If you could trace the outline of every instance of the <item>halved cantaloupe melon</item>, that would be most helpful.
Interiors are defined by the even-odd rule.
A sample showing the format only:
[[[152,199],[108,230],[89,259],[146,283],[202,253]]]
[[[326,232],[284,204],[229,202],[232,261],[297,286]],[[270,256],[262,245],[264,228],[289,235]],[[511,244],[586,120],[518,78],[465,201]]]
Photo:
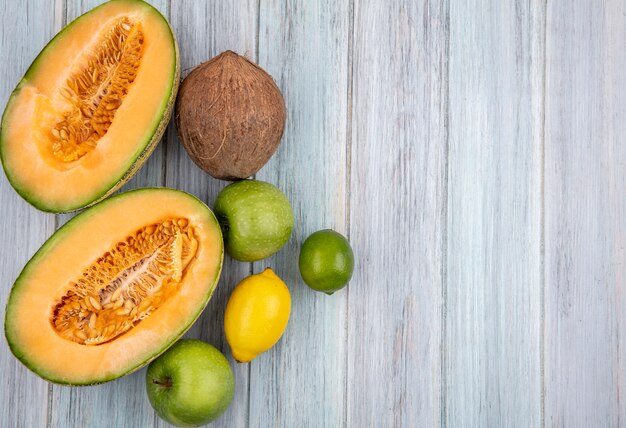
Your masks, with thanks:
[[[64,28],[39,54],[12,94],[3,115],[0,133],[0,157],[8,179],[19,194],[38,209],[53,212],[72,211],[94,203],[111,194],[133,175],[152,151],[160,139],[170,118],[179,83],[178,45],[168,23],[156,9],[141,0],[111,0],[83,15]]]
[[[193,196],[177,190],[152,188],[130,191],[110,198],[88,209],[68,222],[53,235],[30,260],[14,284],[8,299],[5,320],[5,334],[13,354],[35,373],[52,382],[75,385],[87,385],[112,380],[142,367],[163,352],[192,325],[208,302],[218,282],[223,259],[223,242],[218,222],[208,207]]]

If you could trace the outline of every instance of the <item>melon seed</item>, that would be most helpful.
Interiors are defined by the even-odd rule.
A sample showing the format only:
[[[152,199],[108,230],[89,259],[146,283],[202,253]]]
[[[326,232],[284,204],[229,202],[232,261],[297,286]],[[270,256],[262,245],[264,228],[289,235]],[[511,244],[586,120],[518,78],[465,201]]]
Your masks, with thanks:
[[[50,145],[54,157],[61,162],[72,162],[80,158],[96,147],[97,141],[105,135],[112,122],[116,112],[134,81],[142,58],[144,35],[140,24],[134,25],[125,16],[116,22],[95,41],[91,57],[83,61],[83,67],[66,79],[66,86],[59,89],[59,93],[66,105],[51,112],[71,127],[51,130],[52,138]]]
[[[99,301],[93,297],[91,296],[88,297],[88,298],[93,308],[97,310],[101,310],[102,308]]]
[[[96,323],[97,317],[96,313],[92,313],[92,314],[89,321],[89,328],[93,330],[95,330],[96,326]]]
[[[117,299],[121,296],[122,288],[118,287],[111,295],[110,300],[112,301],[119,300]],[[123,302],[123,299],[122,300]]]
[[[130,312],[130,310],[129,310],[124,307],[125,308],[121,308],[116,311],[115,314],[119,316],[124,316],[129,314]]]
[[[148,225],[121,240],[89,266],[83,270],[81,277],[77,280],[68,284],[66,293],[57,303],[52,312],[51,323],[59,334],[66,339],[85,345],[98,345],[107,342],[128,331],[148,316],[178,290],[184,272],[193,261],[198,247],[198,243],[188,219],[166,219],[159,223]],[[169,229],[169,234],[163,232]]]
[[[85,340],[87,339],[87,335],[81,330],[79,329],[75,329],[73,333],[76,337],[84,341]]]

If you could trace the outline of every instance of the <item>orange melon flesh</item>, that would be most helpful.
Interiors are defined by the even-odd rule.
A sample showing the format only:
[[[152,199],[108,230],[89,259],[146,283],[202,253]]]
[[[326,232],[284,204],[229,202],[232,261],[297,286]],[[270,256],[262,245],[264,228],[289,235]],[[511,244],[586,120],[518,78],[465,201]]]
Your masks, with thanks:
[[[198,317],[210,298],[219,278],[223,257],[222,237],[218,223],[210,210],[196,198],[183,192],[169,189],[140,189],[115,196],[87,210],[70,221],[52,236],[27,264],[14,285],[8,300],[5,323],[5,333],[12,352],[35,373],[52,382],[76,385],[92,384],[111,380],[142,367],[161,353],[187,330]],[[151,314],[128,331],[105,343],[93,346],[77,343],[62,337],[52,324],[51,319],[55,306],[71,287],[71,282],[81,278],[85,269],[119,242],[142,227],[169,218],[186,218],[193,229],[199,245],[194,260],[190,263],[175,292]]]
[[[168,23],[158,11],[140,0],[114,0],[101,5],[74,21],[55,37],[36,59],[14,92],[4,113],[0,138],[0,153],[5,171],[13,187],[28,201],[39,209],[55,212],[71,211],[93,203],[105,197],[121,186],[136,170],[150,153],[161,137],[169,119],[179,80],[178,52],[175,40]],[[59,113],[69,108],[66,95],[73,77],[85,72],[107,32],[124,20],[140,29],[142,40],[141,57],[133,81],[122,90],[128,91],[121,99],[121,104],[114,112],[114,118],[105,134],[99,137],[94,148],[76,160],[64,161],[53,155],[52,146],[55,140],[51,132],[64,115]],[[104,80],[99,90],[101,94],[106,93],[106,78],[100,71],[100,79]]]

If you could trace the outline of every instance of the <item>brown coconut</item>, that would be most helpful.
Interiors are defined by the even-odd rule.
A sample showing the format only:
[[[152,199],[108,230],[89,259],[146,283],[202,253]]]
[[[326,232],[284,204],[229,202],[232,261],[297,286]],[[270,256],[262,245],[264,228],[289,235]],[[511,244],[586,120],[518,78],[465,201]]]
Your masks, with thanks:
[[[254,174],[268,161],[279,145],[285,127],[286,111],[282,94],[270,75],[257,65],[232,51],[226,51],[195,68],[184,80],[178,94],[175,117],[178,134],[188,154],[197,165],[213,177],[226,180],[244,179]]]

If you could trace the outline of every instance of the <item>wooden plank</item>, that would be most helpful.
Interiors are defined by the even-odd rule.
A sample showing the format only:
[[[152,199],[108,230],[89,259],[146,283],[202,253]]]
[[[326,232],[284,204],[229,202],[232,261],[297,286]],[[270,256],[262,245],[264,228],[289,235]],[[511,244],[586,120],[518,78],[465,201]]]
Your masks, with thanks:
[[[261,1],[259,39],[259,64],[274,77],[284,96],[287,109],[287,124],[281,145],[272,159],[257,175],[258,179],[270,182],[286,193],[294,208],[295,226],[291,240],[279,253],[255,265],[255,273],[270,265],[288,285],[292,296],[292,313],[288,327],[281,341],[272,349],[250,363],[250,426],[302,426],[337,427],[343,425],[345,420],[346,308],[348,292],[344,290],[330,296],[312,291],[301,280],[298,267],[299,247],[306,237],[317,230],[331,228],[347,235],[347,114],[350,20],[349,2],[299,2]]]
[[[626,83],[626,2],[616,1],[549,2],[547,15],[545,157],[545,419],[547,426],[624,426],[626,422],[624,399],[626,395],[626,318],[624,311],[626,300],[626,100],[624,94]]]
[[[172,3],[171,20],[181,48],[181,62],[185,75],[196,66],[225,50],[233,50],[241,54],[247,54],[254,60],[257,35],[258,9],[257,0],[249,0],[238,2],[207,2],[203,0],[185,0]],[[249,387],[248,383],[249,369],[247,365],[237,365],[231,357],[223,332],[223,312],[233,287],[242,279],[250,274],[251,264],[238,262],[225,256],[221,278],[217,289],[209,304],[201,317],[188,333],[186,337],[199,338],[221,349],[229,358],[235,374],[236,382],[236,390],[233,402],[225,414],[211,425],[217,427],[244,426],[248,424]],[[211,178],[201,170],[191,161],[172,128],[167,148],[166,179],[166,186],[187,191],[197,196],[211,207],[219,191],[228,183]],[[169,426],[160,420],[158,426]]]
[[[87,388],[71,388],[55,386],[51,389],[50,426],[54,427],[79,426],[105,426],[128,427],[151,426],[157,418],[147,399],[145,389],[145,368],[135,373],[112,382]],[[164,163],[165,145],[162,140],[148,160],[131,181],[124,185],[120,192],[138,187],[159,186],[164,185]],[[102,0],[83,0],[79,2],[67,1],[65,22],[69,22],[103,2]],[[169,0],[151,0],[150,3],[168,17]],[[57,222],[59,227],[76,214],[58,215]]]
[[[371,0],[356,0],[354,6],[354,34],[350,196],[350,238],[356,253],[357,267],[349,292],[347,353],[347,425],[356,427],[377,426],[433,427],[441,424],[441,369],[443,254],[445,206],[445,172],[446,140],[445,123],[447,66],[446,61],[447,2],[429,1],[380,2]]]
[[[0,8],[0,49],[4,59],[0,64],[0,106],[3,110],[10,94],[26,71],[31,62],[60,27],[60,4],[46,0],[29,0],[21,2],[4,2]],[[4,320],[6,303],[12,285],[24,265],[46,239],[54,230],[55,221],[53,215],[40,212],[20,198],[10,185],[4,174],[0,174],[0,217],[2,221],[0,232],[3,245],[0,245],[0,317]],[[0,342],[0,366],[4,387],[0,389],[0,411],[3,423],[7,427],[30,426],[44,426],[47,422],[48,400],[48,384],[31,372],[12,355],[5,340]]]
[[[540,343],[541,321],[541,137],[537,123],[541,123],[543,68],[533,66],[543,60],[543,10],[538,2],[522,3],[514,0],[497,2],[480,1],[454,2],[450,7],[449,95],[448,222],[445,355],[446,422],[447,426],[539,426],[541,422],[541,360]]]

